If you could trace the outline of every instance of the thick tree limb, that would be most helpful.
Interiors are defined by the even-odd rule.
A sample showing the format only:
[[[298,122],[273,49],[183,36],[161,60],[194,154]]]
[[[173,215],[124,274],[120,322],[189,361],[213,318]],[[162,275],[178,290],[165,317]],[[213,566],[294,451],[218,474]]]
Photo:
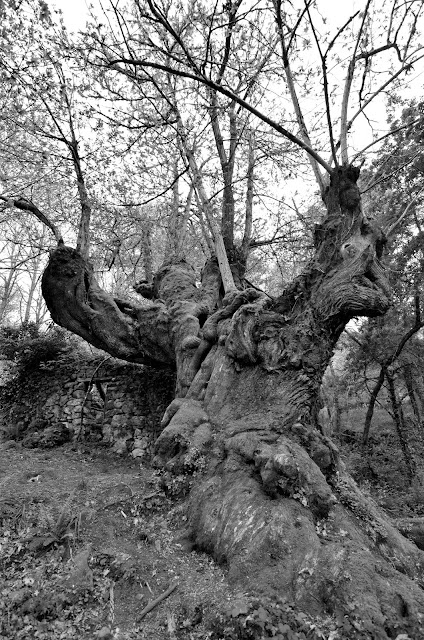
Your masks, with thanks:
[[[78,252],[71,248],[61,245],[52,253],[42,279],[42,292],[53,320],[58,324],[79,335],[92,345],[122,359],[159,368],[175,368],[175,352],[173,348],[169,315],[164,305],[159,303],[148,307],[136,307],[130,303],[116,301],[101,289],[97,283],[91,265],[84,260]]]

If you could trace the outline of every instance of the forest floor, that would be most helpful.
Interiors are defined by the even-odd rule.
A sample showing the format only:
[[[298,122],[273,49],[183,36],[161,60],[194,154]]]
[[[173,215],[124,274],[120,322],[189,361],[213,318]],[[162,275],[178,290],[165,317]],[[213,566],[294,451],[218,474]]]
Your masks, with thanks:
[[[192,552],[184,528],[184,518],[179,504],[173,504],[160,489],[154,472],[132,461],[92,447],[67,445],[52,449],[26,449],[11,441],[0,444],[0,502],[2,526],[0,534],[1,563],[0,594],[1,638],[67,638],[128,638],[169,639],[181,627],[185,628],[187,638],[207,638],[202,623],[212,611],[224,611],[242,597],[231,591],[222,572],[206,555]],[[176,584],[175,590],[141,620],[140,615],[146,605]]]
[[[160,473],[128,457],[118,456],[99,444],[69,443],[55,448],[27,448],[14,440],[2,440],[0,444],[0,640],[142,640],[246,640],[264,638],[279,640],[334,640],[351,637],[346,620],[333,618],[313,619],[283,600],[270,602],[234,590],[227,580],[225,568],[220,567],[208,556],[192,548],[187,528],[184,498],[165,492]],[[366,456],[361,448],[360,417],[351,412],[346,418],[342,432],[334,436],[346,465],[362,489],[384,508],[392,519],[424,516],[424,491],[408,486],[406,465],[391,421],[381,416],[376,421]],[[156,604],[149,612],[145,610],[149,604]]]
[[[344,622],[331,619],[313,620],[284,601],[268,603],[250,598],[249,594],[234,592],[226,578],[225,572],[206,555],[192,549],[186,528],[183,500],[168,498],[161,488],[159,473],[128,458],[120,457],[103,448],[69,443],[53,449],[25,448],[18,442],[7,440],[0,443],[0,640],[114,639],[119,640],[207,640],[271,637],[281,640],[340,638],[336,630]],[[162,595],[167,596],[146,613],[143,609]]]
[[[362,491],[371,497],[383,508],[392,519],[424,517],[424,488],[416,484],[411,485],[408,476],[408,469],[393,422],[387,412],[380,409],[375,412],[369,443],[365,452],[362,446],[362,431],[366,409],[362,407],[348,411],[343,417],[341,434],[333,434],[332,438],[338,447],[348,470],[359,485]]]

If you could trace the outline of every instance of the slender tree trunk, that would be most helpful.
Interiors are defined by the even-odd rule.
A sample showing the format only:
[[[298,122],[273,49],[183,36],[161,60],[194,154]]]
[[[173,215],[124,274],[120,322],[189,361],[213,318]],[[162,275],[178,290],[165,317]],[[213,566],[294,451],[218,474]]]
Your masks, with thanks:
[[[416,475],[416,469],[405,427],[405,422],[401,405],[396,392],[393,374],[386,370],[386,377],[388,385],[389,395],[392,408],[395,425],[404,459],[410,484]]]
[[[403,367],[403,376],[410,400],[411,404],[417,424],[422,428],[422,417],[421,408],[417,397],[412,370],[412,365],[409,364]]]
[[[332,418],[333,425],[333,429],[334,433],[339,434],[340,434],[341,430],[341,418],[342,412],[339,401],[339,400],[336,394],[334,400],[334,410]]]
[[[35,322],[36,326],[40,327],[43,322],[48,311],[43,298],[41,295],[38,295],[36,302],[35,309]]]
[[[383,365],[380,369],[379,375],[371,393],[364,424],[364,427],[362,440],[362,444],[365,448],[368,444],[369,436],[371,424],[374,412],[375,405],[379,394],[384,383],[386,375],[386,369]]]
[[[169,221],[167,227],[168,230],[165,254],[170,262],[178,261],[184,257],[184,251],[180,252],[180,244],[179,239],[181,232],[181,214],[180,210],[181,204],[180,200],[178,163],[175,160],[173,169],[174,177],[173,176],[172,199],[170,205]]]
[[[203,182],[202,175],[197,164],[193,151],[188,144],[181,117],[176,109],[178,120],[178,131],[183,152],[187,160],[191,175],[193,187],[197,193],[205,216],[211,231],[213,237],[215,254],[219,264],[222,282],[225,293],[235,292],[237,289],[236,285],[227,254],[223,237],[221,232],[214,218],[210,202],[207,196]]]
[[[41,260],[39,255],[38,257],[32,260],[32,271],[30,277],[30,283],[23,322],[27,324],[30,320],[32,308],[35,292],[40,280],[40,273],[39,269]],[[44,239],[43,235],[42,242]]]
[[[417,398],[419,403],[420,411],[421,415],[424,415],[424,382],[423,377],[421,374],[420,367],[416,367],[414,378],[415,380],[415,390]]]
[[[241,259],[246,265],[251,239],[252,241],[253,217],[254,178],[255,160],[256,162],[255,151],[255,136],[253,131],[249,131],[249,140],[248,163],[246,180],[247,182],[246,196],[245,217],[244,233],[241,245]]]
[[[418,313],[414,324],[402,337],[393,353],[385,360],[381,366],[380,372],[375,385],[371,394],[364,425],[363,437],[362,441],[364,447],[368,442],[370,427],[377,398],[386,377],[388,368],[392,365],[402,352],[403,348],[412,337],[424,326],[424,322],[421,319]]]
[[[273,2],[283,60],[283,65],[287,83],[298,126],[301,139],[309,146],[312,144],[297,94],[294,80],[289,58],[289,54],[286,43],[284,33],[287,26],[285,23],[284,4],[281,0],[273,0]],[[323,177],[319,166],[316,160],[310,155],[307,155],[318,184],[322,195],[325,191],[325,186]]]
[[[143,221],[141,224],[141,245],[143,260],[143,264],[145,276],[145,281],[150,284],[152,283],[153,279],[153,263],[152,252],[151,239],[152,223],[149,221]]]
[[[332,362],[329,366],[333,382],[333,396],[331,400],[331,409],[330,416],[331,414],[332,431],[337,434],[339,434],[341,430],[341,421],[342,411],[339,399],[339,393],[341,393],[341,385],[335,371]]]
[[[14,290],[17,280],[17,275],[16,271],[12,267],[8,273],[8,275],[5,279],[3,284],[1,296],[0,301],[0,322],[2,322],[6,316],[7,311],[12,299]]]
[[[0,299],[0,322],[3,322],[6,316],[8,308],[11,302],[17,282],[18,276],[17,264],[19,253],[18,247],[15,244],[9,257],[10,263],[6,276],[3,277],[1,294]]]
[[[76,178],[81,211],[76,247],[78,252],[86,259],[88,259],[90,250],[90,224],[92,211],[91,204],[87,191],[86,182],[79,150],[79,144],[74,125],[74,119],[72,109],[71,99],[67,92],[64,77],[63,80],[63,95],[68,113],[68,118],[70,133],[70,141],[65,141],[70,152]],[[63,74],[62,68],[59,72]]]
[[[412,485],[422,489],[424,486],[424,436],[421,425],[417,423],[414,419],[408,416],[403,416],[403,424],[405,436],[413,464],[414,475],[412,479]]]
[[[395,389],[393,377],[391,381],[393,388],[391,392],[392,404],[394,396],[398,403],[398,416],[395,416],[396,422],[400,418],[399,424],[402,431],[402,439],[406,444],[406,450],[411,461],[410,466],[412,471],[411,484],[417,485],[421,487],[424,486],[424,435],[421,420],[421,414],[415,396],[409,364],[403,370],[403,377],[406,383],[414,414],[414,418],[405,416],[402,409],[401,402],[397,399]],[[397,426],[398,433],[400,433],[398,425]],[[404,453],[405,447],[401,447]]]
[[[25,309],[24,316],[22,322],[26,325],[30,320],[32,307],[33,299],[35,291],[39,278],[39,273],[33,272],[31,276],[30,287],[28,293],[28,297],[25,305]]]

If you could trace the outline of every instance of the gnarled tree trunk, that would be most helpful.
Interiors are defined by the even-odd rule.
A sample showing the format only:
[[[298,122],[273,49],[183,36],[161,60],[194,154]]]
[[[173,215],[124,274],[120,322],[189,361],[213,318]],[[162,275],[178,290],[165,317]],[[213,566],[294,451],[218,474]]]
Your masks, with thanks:
[[[394,637],[403,630],[417,635],[424,606],[422,551],[400,534],[370,499],[364,497],[345,471],[332,442],[318,431],[313,418],[321,379],[345,324],[354,316],[384,314],[391,300],[380,259],[384,238],[361,211],[356,169],[349,166],[334,170],[325,200],[328,214],[315,231],[316,256],[307,269],[274,302],[251,289],[229,293],[223,301],[219,299],[220,277],[215,261],[206,264],[200,289],[187,263],[164,265],[145,295],[156,300],[149,310],[111,299],[98,289],[92,273],[72,250],[59,246],[43,277],[43,292],[54,320],[115,355],[146,364],[177,367],[178,380],[176,397],[163,418],[164,429],[158,440],[155,463],[172,473],[207,464],[203,474],[197,476],[187,504],[193,543],[227,565],[230,577],[245,589],[286,596],[312,613],[343,613],[366,624],[372,638]]]

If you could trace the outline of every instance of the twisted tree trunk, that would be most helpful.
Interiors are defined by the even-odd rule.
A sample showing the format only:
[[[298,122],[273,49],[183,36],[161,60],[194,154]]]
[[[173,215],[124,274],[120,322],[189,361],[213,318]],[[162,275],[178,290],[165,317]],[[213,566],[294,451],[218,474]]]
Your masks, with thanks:
[[[177,367],[177,394],[163,418],[163,430],[157,442],[155,463],[170,474],[200,468],[188,501],[189,523],[194,544],[228,566],[229,576],[245,590],[285,595],[312,613],[329,614],[338,611],[358,621],[372,638],[394,637],[402,631],[417,634],[424,608],[422,552],[398,532],[371,500],[363,496],[338,459],[337,448],[317,430],[313,417],[321,380],[345,324],[354,316],[384,314],[390,303],[390,295],[380,262],[384,237],[361,212],[357,170],[349,166],[335,170],[325,198],[328,214],[315,231],[316,256],[306,271],[273,302],[252,289],[229,293],[221,303],[219,270],[213,260],[205,266],[201,288],[196,288],[194,274],[186,263],[164,265],[145,295],[156,300],[148,309],[109,299],[96,285],[92,272],[71,249],[58,247],[43,277],[43,293],[54,319],[112,354],[146,364]]]

